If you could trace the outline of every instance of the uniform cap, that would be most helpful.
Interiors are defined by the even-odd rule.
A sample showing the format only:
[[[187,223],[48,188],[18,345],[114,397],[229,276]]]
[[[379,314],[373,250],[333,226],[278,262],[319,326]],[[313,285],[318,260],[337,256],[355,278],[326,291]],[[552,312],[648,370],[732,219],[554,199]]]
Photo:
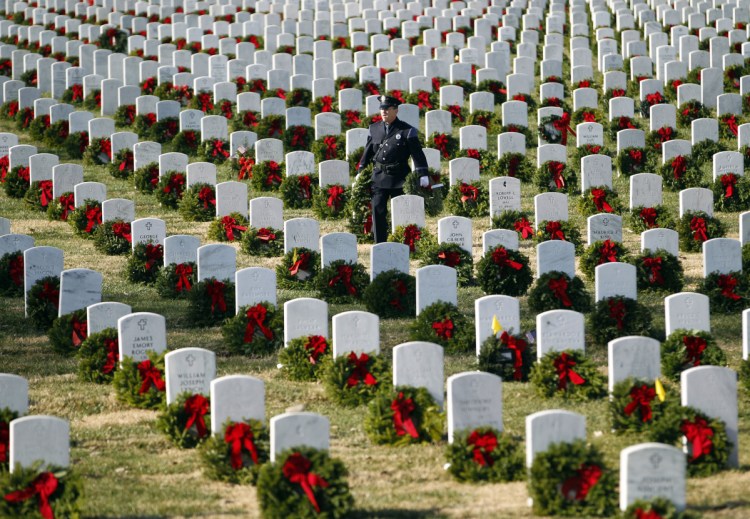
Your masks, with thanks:
[[[397,107],[401,104],[396,98],[389,96],[382,95],[378,98],[380,102],[380,109],[386,109],[392,107]]]

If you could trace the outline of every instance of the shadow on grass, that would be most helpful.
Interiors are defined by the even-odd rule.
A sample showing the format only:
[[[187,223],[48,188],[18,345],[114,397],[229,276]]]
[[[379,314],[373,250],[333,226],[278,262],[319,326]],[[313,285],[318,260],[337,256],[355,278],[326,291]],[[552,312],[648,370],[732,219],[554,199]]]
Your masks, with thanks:
[[[701,512],[708,512],[726,510],[734,509],[739,508],[745,508],[750,506],[750,501],[746,500],[735,500],[713,505],[704,505],[690,506],[689,509]]]
[[[351,514],[359,519],[403,519],[407,518],[411,519],[428,518],[432,518],[437,519],[446,518],[447,516],[438,512],[437,509],[423,510],[416,511],[412,510],[381,509],[376,511],[364,510],[356,510]]]

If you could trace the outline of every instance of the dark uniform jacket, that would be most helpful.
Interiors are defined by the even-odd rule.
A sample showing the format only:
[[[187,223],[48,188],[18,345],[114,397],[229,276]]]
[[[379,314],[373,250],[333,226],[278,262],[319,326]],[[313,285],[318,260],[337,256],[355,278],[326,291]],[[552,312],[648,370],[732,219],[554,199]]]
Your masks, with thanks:
[[[368,137],[364,152],[358,166],[359,172],[371,162],[373,162],[373,187],[389,189],[401,188],[409,171],[408,158],[412,157],[416,171],[419,176],[428,176],[427,162],[415,128],[397,118],[389,127],[388,135],[385,131],[385,123],[381,121],[370,126]]]

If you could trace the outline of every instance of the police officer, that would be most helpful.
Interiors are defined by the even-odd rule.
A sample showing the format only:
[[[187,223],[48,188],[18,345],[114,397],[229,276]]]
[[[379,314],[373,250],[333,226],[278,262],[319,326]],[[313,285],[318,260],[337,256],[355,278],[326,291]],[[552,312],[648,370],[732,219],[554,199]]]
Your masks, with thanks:
[[[415,128],[397,118],[399,101],[390,96],[380,96],[380,113],[383,121],[371,125],[364,152],[357,168],[359,174],[370,162],[374,163],[372,178],[373,193],[372,202],[374,236],[376,243],[386,242],[388,233],[387,224],[387,206],[389,198],[403,194],[403,184],[409,172],[408,158],[411,156],[422,187],[429,187],[427,162]]]

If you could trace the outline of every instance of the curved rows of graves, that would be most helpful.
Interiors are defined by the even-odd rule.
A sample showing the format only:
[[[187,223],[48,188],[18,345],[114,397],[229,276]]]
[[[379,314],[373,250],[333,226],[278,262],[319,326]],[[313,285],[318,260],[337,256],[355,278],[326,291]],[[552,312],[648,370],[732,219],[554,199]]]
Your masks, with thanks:
[[[159,173],[186,172],[186,187],[199,183],[215,186],[217,219],[239,212],[249,228],[284,229],[284,253],[301,247],[321,252],[322,267],[336,260],[357,263],[357,236],[345,232],[320,236],[319,223],[311,218],[283,219],[283,207],[274,196],[249,197],[246,182],[217,182],[217,164],[190,161],[195,153],[163,152],[161,144],[115,128],[114,113],[132,104],[134,116],[158,121],[177,120],[180,132],[198,132],[202,141],[225,141],[231,161],[253,150],[254,163],[283,163],[286,176],[318,174],[321,188],[338,183],[350,189],[349,157],[365,144],[367,129],[347,129],[344,158],[318,162],[312,153],[247,128],[228,132],[235,115],[251,111],[260,120],[282,116],[285,128],[314,127],[315,140],[341,135],[345,112],[361,113],[360,122],[378,113],[375,92],[440,95],[433,110],[429,99],[400,106],[399,117],[423,130],[429,142],[459,130],[461,151],[480,150],[499,160],[508,154],[527,155],[537,139],[536,168],[559,162],[580,173],[582,197],[599,188],[613,189],[613,167],[634,150],[658,157],[647,165],[668,172],[663,176],[643,171],[630,176],[630,209],[662,207],[662,182],[679,187],[679,218],[701,214],[710,219],[726,188],[715,194],[703,179],[681,185],[674,160],[699,168],[693,149],[711,149],[712,182],[730,174],[742,178],[750,124],[741,124],[748,76],[743,76],[750,10],[741,4],[639,3],[631,8],[621,2],[551,2],[546,18],[544,3],[417,5],[363,3],[294,6],[259,2],[206,6],[210,14],[190,14],[198,5],[174,7],[121,3],[109,6],[68,3],[32,7],[8,2],[6,13],[24,16],[0,22],[0,33],[8,42],[0,50],[7,76],[0,76],[5,113],[18,113],[20,128],[29,129],[24,112],[52,127],[63,120],[68,135],[85,134],[86,142],[111,145],[107,163],[124,150],[132,151],[134,170],[156,163]],[[133,200],[107,198],[107,184],[84,181],[83,166],[19,143],[16,133],[0,134],[6,174],[27,172],[30,189],[49,181],[53,200],[72,192],[76,209],[93,200],[101,205],[101,221],[131,223],[131,243],[163,245],[164,265],[196,263],[198,281],[212,278],[234,281],[236,310],[262,302],[277,305],[276,272],[259,267],[236,270],[236,248],[226,244],[204,244],[192,235],[168,235],[163,219],[138,218]],[[87,269],[63,269],[63,250],[36,244],[34,237],[12,233],[13,221],[0,218],[0,257],[22,252],[25,301],[38,280],[59,277],[58,318],[85,308],[88,334],[117,329],[119,359],[148,360],[147,353],[168,351],[165,317],[102,299],[103,274]],[[211,432],[220,433],[226,419],[266,421],[263,381],[240,375],[216,378],[215,353],[201,348],[184,348],[166,354],[164,379],[167,405],[185,391],[211,396]],[[9,467],[69,466],[69,423],[56,417],[28,416],[28,381],[6,373],[0,377],[0,406],[20,415],[9,424]],[[284,302],[284,344],[303,336],[332,337],[332,356],[379,352],[379,318],[369,312],[353,311],[333,316],[330,335],[327,302],[313,298],[299,298]],[[681,509],[685,506],[686,455],[668,445],[642,444],[624,450],[621,459],[620,503],[623,509],[638,499],[665,498]],[[681,373],[681,402],[723,422],[732,445],[727,466],[738,467],[737,374],[724,366],[699,366]],[[502,431],[502,380],[491,373],[469,372],[448,378],[448,433],[490,426]],[[393,350],[393,386],[425,387],[440,407],[444,404],[443,348],[421,340],[400,345]],[[529,179],[482,176],[479,160],[468,156],[449,160],[450,190],[487,183],[490,217],[521,210],[521,190]],[[661,376],[660,343],[648,337],[621,337],[609,343],[609,388],[628,377],[652,382]],[[271,458],[294,446],[329,449],[329,421],[325,416],[295,411],[270,418]],[[527,417],[526,466],[553,444],[587,438],[584,415],[549,409]],[[584,313],[559,308],[536,316],[536,358],[552,352],[585,350]],[[750,237],[747,214],[741,214],[740,238],[702,237],[703,275],[742,275],[742,248]],[[474,321],[477,352],[499,322],[505,330],[520,331],[520,303],[516,297],[493,293],[475,301]],[[685,291],[665,298],[666,336],[685,329],[711,333],[709,296]],[[417,315],[438,301],[459,304],[455,268],[432,264],[416,270]],[[595,267],[595,301],[638,298],[636,266],[615,261]],[[575,279],[575,245],[553,240],[538,244],[536,276],[559,271]],[[534,222],[566,222],[570,188],[549,177],[550,191],[534,196]],[[185,102],[144,94],[155,82],[210,95],[213,107],[231,101],[232,117],[184,107]],[[408,245],[390,243],[372,246],[371,278],[393,269],[410,273]],[[403,195],[392,202],[392,226],[426,226],[424,203],[420,195]],[[622,242],[622,216],[607,213],[588,217],[587,243]],[[438,221],[438,241],[456,243],[472,255],[472,218],[448,216]],[[660,250],[679,257],[679,235],[674,229],[654,228],[641,234],[643,252]],[[482,254],[500,247],[516,251],[523,236],[514,229],[492,229],[483,234]],[[314,112],[279,97],[297,89],[309,91],[312,101],[335,97],[339,112]],[[482,125],[461,125],[467,97],[469,114],[490,113]],[[655,488],[647,479],[656,459],[668,484]],[[426,148],[431,169],[442,170],[442,149]],[[76,103],[94,97],[102,117],[77,109]],[[616,153],[606,151],[615,122]],[[500,81],[503,91],[473,89]],[[488,151],[488,135],[497,137],[496,155]],[[573,124],[565,100],[571,87]],[[536,109],[538,136],[529,130]],[[497,95],[507,98],[495,116]],[[340,90],[343,78],[358,78]],[[571,165],[570,150],[582,161]]]

